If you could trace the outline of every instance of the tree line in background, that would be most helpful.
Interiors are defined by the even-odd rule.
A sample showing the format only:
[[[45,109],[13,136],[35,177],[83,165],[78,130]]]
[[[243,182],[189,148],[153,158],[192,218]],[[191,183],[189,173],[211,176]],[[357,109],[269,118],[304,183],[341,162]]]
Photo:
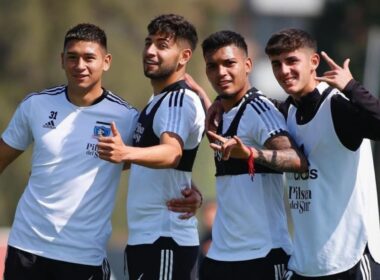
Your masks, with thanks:
[[[60,54],[62,50],[64,34],[69,28],[81,22],[89,22],[97,24],[107,32],[109,49],[113,57],[111,70],[105,74],[104,84],[106,88],[118,94],[140,110],[152,92],[149,82],[144,76],[142,70],[141,53],[146,32],[146,26],[153,17],[163,13],[178,13],[189,19],[197,28],[200,41],[212,32],[222,29],[233,29],[237,26],[249,26],[255,23],[249,12],[247,0],[234,1],[230,0],[185,0],[181,1],[161,0],[83,0],[79,1],[71,0],[62,1],[40,0],[1,0],[0,8],[0,132],[4,130],[19,102],[30,92],[65,83],[65,76],[61,69]],[[320,17],[313,20],[313,31],[320,44],[321,49],[329,50],[331,56],[340,61],[347,57],[352,57],[351,67],[355,77],[362,78],[368,26],[376,24],[380,25],[380,8],[377,0],[355,1],[334,0],[327,3],[324,13]],[[29,149],[0,176],[0,226],[10,226],[18,200],[26,184],[30,168],[31,152]],[[196,182],[204,192],[206,198],[212,198],[214,193],[214,168],[211,151],[204,140],[195,163],[194,177]],[[211,99],[215,96],[204,73],[204,63],[199,46],[189,67],[189,72],[210,94]],[[125,228],[125,213],[126,176],[124,176],[120,188],[113,220],[115,228]],[[243,34],[250,33],[249,27]]]

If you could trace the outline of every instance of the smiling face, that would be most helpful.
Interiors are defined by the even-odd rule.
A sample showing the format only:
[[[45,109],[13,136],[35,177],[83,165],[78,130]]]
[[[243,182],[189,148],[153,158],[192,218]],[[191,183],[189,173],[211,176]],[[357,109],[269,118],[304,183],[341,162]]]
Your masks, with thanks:
[[[168,36],[156,34],[157,35],[149,35],[145,40],[145,46],[143,50],[143,63],[144,73],[146,77],[153,79],[164,79],[171,75],[176,69],[178,63],[180,51],[175,41],[174,36]]]
[[[97,42],[77,40],[72,40],[67,43],[61,57],[62,63],[62,67],[65,71],[68,82],[68,88],[70,93],[77,94],[75,93],[85,94],[93,92],[97,94],[101,91],[101,80],[103,72],[109,69],[111,61],[111,55],[107,53],[105,49]]]
[[[143,67],[145,76],[151,79],[154,90],[155,93],[159,93],[163,88],[183,78],[186,69],[186,65],[192,55],[192,51],[190,48],[188,43],[184,40],[176,39],[174,35],[163,33],[156,33],[158,34],[149,35],[145,40],[145,45],[143,51]]]
[[[274,75],[278,82],[285,92],[297,99],[314,90],[318,83],[315,79],[316,75],[316,70],[319,64],[320,59],[318,54],[314,50],[304,47],[288,52],[284,52],[274,55],[269,55]]]
[[[215,51],[206,53],[204,57],[206,64],[206,73],[208,78],[214,89],[223,99],[232,101],[230,103],[235,103],[243,97],[250,87],[248,76],[252,67],[252,63],[243,50],[232,44],[220,48]]]

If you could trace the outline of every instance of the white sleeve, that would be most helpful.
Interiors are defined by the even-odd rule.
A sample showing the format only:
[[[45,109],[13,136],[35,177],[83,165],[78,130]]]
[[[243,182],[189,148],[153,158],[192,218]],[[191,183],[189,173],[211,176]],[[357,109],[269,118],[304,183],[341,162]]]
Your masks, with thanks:
[[[266,98],[261,96],[255,99],[248,104],[246,109],[242,120],[239,126],[239,130],[248,134],[248,137],[252,139],[257,143],[262,146],[270,138],[282,132],[287,131],[287,128],[285,120],[283,116],[273,104]]]
[[[28,112],[31,112],[31,103],[32,105],[31,99],[26,99],[19,105],[14,114],[6,129],[2,135],[2,139],[10,146],[18,150],[25,150],[33,141],[33,137],[30,124],[29,122],[32,120],[33,116]]]
[[[184,89],[166,96],[156,114],[154,119],[153,130],[158,137],[165,132],[171,132],[177,134],[182,140],[186,148],[193,148],[199,144],[204,128],[204,113],[203,108],[198,96],[190,90],[184,90]]]

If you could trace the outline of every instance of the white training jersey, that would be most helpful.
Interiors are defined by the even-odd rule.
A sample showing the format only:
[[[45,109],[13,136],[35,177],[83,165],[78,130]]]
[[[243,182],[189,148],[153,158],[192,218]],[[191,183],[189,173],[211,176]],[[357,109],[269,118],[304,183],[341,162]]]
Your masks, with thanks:
[[[237,175],[222,175],[216,177],[216,194],[218,207],[212,230],[212,243],[206,257],[221,261],[242,261],[265,257],[273,248],[283,248],[286,253],[290,254],[292,249],[290,237],[288,231],[286,214],[284,202],[284,189],[282,173],[273,173],[263,172],[254,174],[253,181],[248,173]],[[237,127],[237,135],[245,145],[260,149],[264,149],[264,143],[273,136],[287,130],[285,121],[282,115],[267,98],[262,95],[257,95],[257,97],[250,101],[246,107]],[[223,115],[223,135],[228,130],[244,101]]]
[[[9,245],[37,255],[52,259],[74,263],[92,265],[100,265],[106,255],[106,245],[111,233],[111,215],[114,204],[115,196],[123,164],[113,164],[100,159],[97,153],[97,135],[111,135],[111,122],[115,122],[125,142],[131,143],[138,112],[122,99],[106,90],[97,103],[87,107],[78,107],[68,101],[65,85],[31,94],[24,99],[17,109],[8,127],[2,135],[3,140],[10,146],[19,150],[24,150],[34,142],[30,179],[18,204],[13,225],[9,237]]]
[[[309,173],[287,173],[287,179],[289,190],[288,198],[294,225],[294,250],[289,263],[289,268],[301,275],[313,277],[335,274],[348,270],[360,261],[367,242],[371,254],[378,263],[380,259],[380,241],[379,220],[375,177],[371,149],[369,140],[364,140],[358,151],[352,151],[343,146],[335,132],[331,110],[331,97],[335,94],[342,94],[335,88],[325,99],[313,119],[305,124],[297,125],[296,118],[296,108],[291,104],[288,113],[288,128],[297,143],[303,150],[309,162]],[[329,85],[325,83],[320,83],[317,88],[321,94]]]
[[[181,214],[169,211],[165,203],[170,199],[181,197],[181,189],[191,186],[191,171],[185,171],[174,169],[153,169],[132,163],[129,179],[127,206],[128,230],[128,245],[145,244],[151,244],[161,236],[171,237],[181,246],[194,246],[199,244],[199,240],[197,228],[197,221],[195,217],[183,221],[177,217]],[[199,97],[189,89],[184,88],[183,82],[173,84],[174,90],[165,91],[153,97],[141,114],[145,112],[149,114],[153,107],[157,109],[153,120],[153,136],[159,139],[160,135],[167,131],[177,134],[182,140],[184,145],[184,150],[190,150],[196,148],[200,143],[204,129],[205,114]],[[139,121],[134,137],[136,141],[149,127],[141,127]]]

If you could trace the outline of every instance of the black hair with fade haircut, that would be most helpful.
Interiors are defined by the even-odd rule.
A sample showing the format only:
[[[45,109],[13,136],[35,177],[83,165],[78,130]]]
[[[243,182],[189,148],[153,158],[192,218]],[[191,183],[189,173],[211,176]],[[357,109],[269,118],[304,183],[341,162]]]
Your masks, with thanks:
[[[243,36],[233,31],[227,30],[223,30],[211,34],[204,40],[202,44],[203,56],[204,56],[210,53],[213,53],[219,49],[226,46],[233,45],[240,49],[244,51],[245,55],[249,56],[248,55],[248,48],[245,40]]]
[[[303,30],[294,28],[289,28],[287,29],[283,29],[278,32],[273,34],[268,41],[265,48],[265,53],[268,55],[278,55],[282,53],[291,52],[296,50],[300,48],[309,48],[317,52],[317,43],[315,39],[307,32]]]
[[[106,50],[107,50],[107,38],[105,33],[102,29],[97,26],[93,24],[87,23],[82,23],[75,26],[68,30],[65,36],[64,41],[64,51],[69,41],[75,40],[92,42],[96,42]]]
[[[186,40],[190,45],[192,51],[194,51],[196,47],[198,40],[197,32],[194,26],[183,17],[179,15],[173,14],[163,14],[155,18],[149,23],[147,27],[149,35],[153,35],[162,33],[166,34],[170,34],[174,36],[175,40],[179,39]]]

